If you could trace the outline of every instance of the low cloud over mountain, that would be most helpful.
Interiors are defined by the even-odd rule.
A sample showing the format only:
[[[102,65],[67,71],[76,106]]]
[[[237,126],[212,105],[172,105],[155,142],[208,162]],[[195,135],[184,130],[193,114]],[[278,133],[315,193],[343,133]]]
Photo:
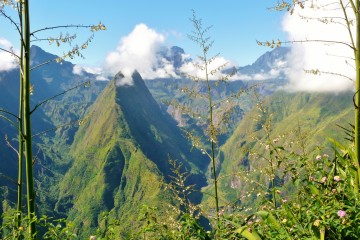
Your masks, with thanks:
[[[204,78],[204,71],[194,66],[201,64],[199,59],[193,59],[189,54],[185,54],[184,50],[178,47],[168,47],[166,41],[165,35],[159,33],[142,23],[137,25],[129,34],[121,39],[116,49],[107,55],[102,69],[85,68],[78,66],[74,68],[74,73],[80,74],[84,71],[97,74],[101,79],[110,78],[120,70],[124,73],[125,76],[130,76],[136,70],[147,80],[162,78],[180,78],[187,75],[196,76],[200,78]],[[257,63],[254,63],[258,67],[256,71],[246,71],[249,66],[241,68],[235,63],[222,57],[216,57],[209,66],[209,72],[220,67],[229,74],[230,70],[240,69],[230,80],[265,80],[278,78],[281,74],[282,68],[284,68],[283,56],[279,56],[279,59],[269,59],[277,62],[267,64],[266,68],[259,68]],[[126,84],[131,85],[130,77],[124,77],[122,84]],[[214,74],[209,76],[211,80],[220,79],[220,75]]]
[[[105,60],[104,69],[111,74],[115,74],[120,70],[126,75],[131,76],[135,69],[140,72],[145,79],[149,79],[171,77],[177,77],[173,64],[164,57],[158,54],[164,48],[165,40],[165,36],[148,27],[144,24],[138,24],[129,35],[122,38],[115,51],[108,54]],[[123,78],[127,80],[132,78]]]
[[[292,15],[286,14],[283,20],[283,29],[288,33],[290,41],[304,41],[304,43],[296,43],[292,45],[292,49],[287,59],[289,63],[289,71],[286,73],[289,80],[288,90],[297,91],[337,92],[351,89],[353,86],[353,82],[345,77],[339,76],[339,74],[347,77],[353,79],[355,74],[352,57],[354,58],[352,49],[345,44],[351,44],[351,42],[348,31],[343,23],[343,13],[339,3],[328,4],[328,0],[320,0],[315,2],[316,5],[311,6],[312,1],[305,2],[305,9],[299,9],[298,7]],[[318,74],[308,74],[303,70],[319,70]],[[348,16],[352,19],[353,15],[349,8]],[[354,32],[356,26],[352,26]],[[316,6],[327,6],[320,8]]]

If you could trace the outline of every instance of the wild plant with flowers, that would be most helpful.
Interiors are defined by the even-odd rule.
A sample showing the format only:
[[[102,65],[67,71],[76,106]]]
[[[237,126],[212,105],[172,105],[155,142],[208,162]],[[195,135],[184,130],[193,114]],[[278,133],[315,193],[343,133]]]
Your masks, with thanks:
[[[280,159],[275,150],[276,149],[282,148],[281,156],[283,161],[277,167],[283,170],[283,175],[278,177],[284,179],[292,179],[281,186],[276,186],[275,194],[277,199],[282,199],[274,204],[274,198],[264,196],[263,201],[254,215],[261,217],[261,221],[256,222],[251,225],[251,232],[266,239],[357,239],[360,235],[360,217],[358,213],[360,209],[358,202],[359,196],[358,191],[353,183],[356,176],[351,159],[354,155],[351,147],[346,147],[332,139],[332,145],[337,146],[334,150],[335,154],[332,158],[327,154],[316,153],[304,155],[294,154],[294,152],[287,148],[278,146],[272,143],[267,151],[272,154],[274,159]],[[315,148],[315,152],[320,151],[321,148]],[[239,227],[236,231],[241,232]]]

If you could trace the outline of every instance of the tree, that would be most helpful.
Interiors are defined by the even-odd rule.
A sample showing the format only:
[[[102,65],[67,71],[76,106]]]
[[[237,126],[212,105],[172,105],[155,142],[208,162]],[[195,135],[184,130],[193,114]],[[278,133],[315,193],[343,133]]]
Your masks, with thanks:
[[[75,55],[81,56],[80,51],[86,48],[92,38],[91,36],[81,47],[77,46],[59,58],[55,59],[50,59],[46,62],[35,66],[30,67],[30,52],[31,36],[36,40],[46,40],[50,42],[56,41],[58,46],[62,43],[71,42],[76,36],[64,36],[60,35],[58,38],[36,39],[36,35],[38,32],[60,28],[88,28],[92,31],[105,30],[105,26],[101,23],[94,25],[71,25],[48,27],[36,30],[31,32],[29,5],[29,0],[18,1],[8,0],[2,0],[0,3],[0,14],[8,20],[16,27],[20,40],[20,55],[16,54],[14,50],[0,48],[0,50],[7,52],[15,57],[19,63],[20,77],[19,110],[19,115],[10,112],[0,108],[0,112],[11,115],[16,118],[18,124],[14,124],[14,122],[9,120],[6,116],[0,115],[3,119],[7,120],[17,128],[19,132],[19,144],[17,153],[19,158],[18,167],[18,198],[17,209],[19,212],[17,215],[17,223],[19,227],[21,223],[22,199],[22,179],[23,159],[25,159],[26,177],[26,190],[29,227],[30,238],[36,238],[37,234],[35,222],[36,213],[35,206],[35,198],[34,181],[32,144],[31,115],[39,106],[48,101],[46,100],[37,105],[32,110],[30,104],[30,97],[34,88],[31,84],[30,73],[31,70],[53,61],[61,61],[67,57],[71,58]],[[19,24],[3,10],[7,6],[12,7],[17,13],[19,20]]]

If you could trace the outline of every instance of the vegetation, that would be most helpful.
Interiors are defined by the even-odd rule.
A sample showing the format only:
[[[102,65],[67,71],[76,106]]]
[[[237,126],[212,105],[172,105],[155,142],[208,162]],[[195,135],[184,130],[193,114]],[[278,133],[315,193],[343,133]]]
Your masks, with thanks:
[[[359,192],[360,167],[359,120],[360,91],[359,68],[359,1],[350,0],[349,4],[355,15],[357,37],[353,39],[350,27],[352,22],[347,14],[345,1],[338,1],[344,12],[345,25],[349,31],[355,58],[356,86],[354,98],[347,92],[339,95],[277,92],[264,99],[255,92],[252,104],[248,94],[246,106],[241,108],[238,102],[231,103],[232,99],[241,97],[254,87],[236,86],[236,92],[229,92],[223,96],[214,89],[219,86],[225,86],[230,74],[224,75],[226,65],[212,66],[218,55],[208,57],[213,43],[207,35],[210,28],[203,28],[202,21],[193,14],[191,21],[195,29],[189,37],[202,49],[195,66],[203,73],[197,76],[186,76],[198,86],[181,87],[182,94],[172,103],[175,108],[179,108],[193,131],[186,131],[187,141],[173,119],[161,109],[149,91],[139,73],[135,71],[131,77],[132,85],[119,86],[125,76],[120,71],[110,82],[92,105],[87,104],[75,115],[75,109],[65,104],[57,109],[58,115],[67,110],[68,117],[80,125],[78,130],[65,141],[53,140],[65,145],[68,152],[60,157],[50,148],[44,148],[43,154],[52,159],[63,158],[63,163],[58,165],[53,174],[58,174],[55,190],[48,190],[52,197],[51,207],[56,218],[41,216],[36,211],[36,201],[34,188],[36,156],[33,152],[31,115],[41,105],[56,112],[52,95],[31,108],[30,97],[34,90],[30,80],[30,70],[38,67],[30,67],[30,37],[42,30],[30,32],[28,1],[1,1],[0,9],[3,15],[16,25],[21,37],[20,60],[20,72],[19,115],[0,108],[0,117],[11,123],[18,132],[18,148],[13,147],[7,138],[7,142],[18,154],[17,207],[4,200],[0,234],[2,239],[76,239],[80,238],[101,239],[323,239],[356,239],[360,237]],[[253,109],[248,111],[222,147],[219,139],[223,126],[227,127],[231,111],[248,108],[253,105]],[[27,216],[23,218],[24,212],[22,205],[23,158],[26,164]],[[306,1],[294,1],[290,3],[283,1],[276,8],[291,11],[298,7],[303,8]],[[3,9],[6,4],[11,6],[19,13],[19,24],[7,16]],[[355,106],[355,124],[345,124],[353,113],[352,100]],[[58,61],[78,53],[78,49],[53,60]],[[86,26],[93,30],[103,30],[104,25]],[[71,38],[60,39],[48,38],[49,41],[69,42]],[[273,46],[282,43],[268,42],[263,44]],[[167,95],[157,90],[160,99]],[[206,183],[207,174],[212,179],[211,183]],[[51,141],[47,138],[43,138],[43,145]],[[85,116],[82,120],[77,119],[83,112]]]
[[[23,1],[1,1],[0,4],[1,15],[7,19],[11,24],[15,25],[17,31],[19,35],[20,43],[20,56],[12,51],[4,49],[0,49],[7,52],[16,57],[19,63],[20,79],[19,110],[19,116],[6,110],[0,109],[2,113],[15,117],[17,124],[10,120],[6,116],[1,115],[2,118],[8,121],[18,129],[19,133],[19,148],[17,152],[19,160],[18,165],[18,198],[16,220],[18,229],[20,227],[22,211],[22,190],[23,158],[25,161],[25,175],[28,221],[29,235],[30,239],[37,238],[36,221],[35,202],[34,175],[33,164],[34,164],[32,147],[32,132],[31,115],[39,106],[48,101],[47,99],[37,105],[31,110],[30,97],[34,91],[34,87],[31,83],[30,78],[30,71],[48,62],[42,63],[39,65],[30,67],[30,38],[39,32],[50,29],[59,28],[57,27],[50,27],[30,32],[30,23],[29,0]],[[17,12],[19,19],[19,24],[7,14],[4,10],[8,5]],[[80,48],[76,47],[66,54],[61,58],[48,60],[61,62],[64,57],[71,57],[75,54],[80,55]],[[76,37],[60,37],[56,40],[59,46],[61,42],[70,42]],[[94,31],[106,29],[101,23],[98,25],[86,26]],[[82,49],[85,49],[90,39],[86,43],[82,45]],[[48,38],[49,42],[55,40]],[[80,27],[79,25],[70,27]]]

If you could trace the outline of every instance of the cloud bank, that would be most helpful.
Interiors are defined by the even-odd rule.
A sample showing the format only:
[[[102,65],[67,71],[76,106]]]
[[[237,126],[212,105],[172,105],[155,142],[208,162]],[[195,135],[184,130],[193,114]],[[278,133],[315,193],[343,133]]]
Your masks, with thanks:
[[[17,65],[15,57],[9,53],[0,50],[0,71],[8,71],[13,69],[17,67],[19,65]],[[1,38],[0,36],[0,48],[10,51],[13,51],[13,47],[11,43],[7,40],[5,38]]]
[[[115,51],[108,54],[105,60],[104,69],[111,74],[114,75],[120,70],[125,76],[124,80],[129,79],[134,70],[137,70],[143,78],[148,79],[171,77],[177,77],[173,64],[164,58],[159,57],[158,53],[163,49],[165,42],[165,36],[150,28],[144,24],[138,24],[128,36],[121,38],[120,42]]]
[[[98,80],[104,80],[113,78],[120,70],[123,73],[124,77],[120,79],[119,85],[132,85],[132,73],[136,70],[139,72],[143,79],[148,80],[159,78],[181,78],[185,76],[195,76],[201,79],[205,79],[205,71],[195,66],[203,65],[199,59],[192,59],[190,55],[186,54],[178,49],[170,49],[166,43],[166,36],[157,32],[146,25],[142,23],[135,26],[133,30],[126,36],[121,39],[116,49],[108,54],[101,68],[94,68],[75,66],[73,72],[80,75],[86,72],[97,75]],[[271,69],[267,69],[259,73],[249,74],[238,72],[228,80],[264,80],[276,78],[280,76],[284,63],[282,59],[277,62],[272,63]],[[209,73],[221,66],[226,66],[220,70],[238,68],[238,64],[233,61],[230,61],[222,57],[215,57],[209,66],[208,71]],[[221,77],[218,72],[209,75],[210,80],[219,80]]]
[[[309,41],[305,43],[293,43],[291,52],[288,56],[289,69],[286,74],[289,80],[289,84],[286,88],[292,91],[329,92],[336,92],[349,90],[353,88],[354,82],[338,75],[343,75],[354,80],[355,75],[354,66],[354,61],[350,58],[354,58],[352,49],[343,44],[327,43],[316,42],[319,41],[328,41],[341,42],[351,44],[349,34],[343,22],[340,18],[344,17],[341,7],[339,3],[329,4],[329,0],[318,0],[316,1],[309,1],[305,3],[305,9],[296,8],[293,15],[287,14],[283,20],[283,28],[288,34],[290,41]],[[355,18],[352,10],[348,9],[349,18]],[[305,73],[305,70],[315,70],[316,75]],[[355,27],[351,26],[354,33]]]

